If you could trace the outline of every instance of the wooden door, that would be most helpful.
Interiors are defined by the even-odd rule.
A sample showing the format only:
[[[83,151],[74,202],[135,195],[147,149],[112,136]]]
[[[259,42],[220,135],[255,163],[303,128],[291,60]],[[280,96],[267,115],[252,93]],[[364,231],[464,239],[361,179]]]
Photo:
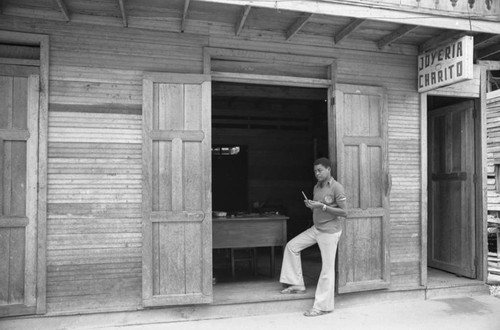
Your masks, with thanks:
[[[338,179],[345,187],[348,209],[348,216],[343,224],[343,232],[339,242],[338,269],[338,292],[343,293],[387,288],[390,283],[389,234],[389,204],[390,182],[388,170],[387,131],[387,106],[385,89],[377,87],[337,84],[335,95],[335,118],[336,146]]]
[[[474,126],[474,101],[469,101],[431,111],[428,116],[429,149],[429,214],[428,237],[428,266],[433,267],[471,278],[476,278],[476,271],[474,263],[475,249],[475,185],[474,181],[475,169]]]
[[[150,306],[207,303],[212,301],[212,246],[211,217],[211,87],[210,76],[204,75],[162,74],[146,74],[143,81],[143,305]]]
[[[37,208],[38,128],[39,83],[38,68],[32,68],[0,65],[0,317],[13,315],[32,314],[36,312]]]

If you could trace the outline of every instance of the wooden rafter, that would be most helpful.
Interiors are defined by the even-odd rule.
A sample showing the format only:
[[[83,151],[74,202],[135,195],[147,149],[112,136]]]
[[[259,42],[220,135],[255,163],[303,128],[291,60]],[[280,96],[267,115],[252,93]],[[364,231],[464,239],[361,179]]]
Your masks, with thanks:
[[[186,20],[189,8],[190,2],[190,0],[185,0],[184,4],[184,8],[183,13],[181,25],[181,32],[184,32],[185,28]]]
[[[332,16],[364,18],[372,20],[409,25],[413,25],[431,27],[442,29],[449,29],[500,34],[500,27],[497,21],[489,20],[483,20],[476,18],[472,19],[473,24],[471,28],[471,19],[467,17],[441,16],[430,11],[412,12],[410,16],[407,11],[401,10],[395,10],[391,8],[386,8],[373,2],[370,6],[360,5],[358,1],[321,1],[313,0],[291,1],[274,1],[236,0],[196,0],[202,2],[212,2],[242,6],[247,5],[251,5],[255,7],[267,8],[275,10],[286,10]]]
[[[238,36],[241,32],[248,16],[251,9],[251,6],[247,5],[242,9],[240,17],[235,26],[235,35]]]
[[[464,31],[458,32],[455,30],[449,30],[449,31],[442,33],[439,34],[439,36],[426,40],[424,43],[419,46],[419,52],[422,53],[443,43],[458,39],[468,34]]]
[[[477,59],[479,60],[484,59],[495,54],[496,54],[500,53],[500,45],[497,44],[484,49],[481,49],[476,52]]]
[[[353,20],[339,31],[334,37],[334,41],[337,45],[339,42],[347,37],[359,27],[362,23],[366,21],[365,19],[360,19],[358,18]]]
[[[68,9],[64,1],[65,0],[56,0],[57,3],[66,21],[69,22],[70,20],[70,14]]]
[[[420,26],[407,25],[403,25],[402,27],[379,40],[377,43],[378,48],[381,49],[387,45],[393,42],[412,31],[418,28]]]
[[[123,22],[123,26],[126,27],[128,26],[127,17],[125,6],[125,0],[118,0],[121,14]]]
[[[489,34],[480,34],[475,36],[474,37],[474,46],[478,46],[488,42],[492,39],[498,36],[499,35]]]
[[[303,28],[308,21],[312,18],[313,14],[309,13],[304,13],[287,29],[286,34],[286,40],[290,39]]]

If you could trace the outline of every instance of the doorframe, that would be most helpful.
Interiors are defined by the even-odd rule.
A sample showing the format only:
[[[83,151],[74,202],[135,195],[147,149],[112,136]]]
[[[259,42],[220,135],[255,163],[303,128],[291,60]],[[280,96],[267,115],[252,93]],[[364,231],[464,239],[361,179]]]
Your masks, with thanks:
[[[335,104],[334,100],[337,80],[337,58],[332,58],[305,56],[277,53],[272,52],[252,51],[238,49],[216,48],[207,46],[203,48],[203,74],[207,74],[212,77],[211,82],[247,83],[245,84],[269,85],[327,89],[327,108],[328,134],[328,145],[329,157],[335,156],[337,148],[336,139]],[[251,62],[260,63],[283,63],[287,62],[306,63],[313,65],[324,66],[327,74],[327,79],[311,78],[292,76],[236,73],[212,71],[212,59],[222,59],[232,60],[243,59]],[[332,171],[338,178],[337,162],[334,162]],[[331,127],[335,128],[333,132],[329,131]]]
[[[47,244],[46,240],[47,234],[46,222],[47,216],[47,162],[48,152],[47,148],[48,144],[48,111],[49,89],[49,35],[8,31],[2,30],[0,37],[0,42],[7,42],[38,46],[40,47],[39,71],[40,78],[39,87],[38,140],[38,191],[37,214],[36,224],[37,232],[37,240],[36,244],[37,248],[36,285],[36,314],[45,314],[47,310],[46,301],[46,250]]]
[[[208,47],[203,47],[203,74],[207,74],[211,75],[212,81],[240,83],[286,86],[290,86],[316,88],[328,88],[332,86],[333,77],[336,75],[336,59],[320,57],[315,57],[264,52]],[[298,77],[294,76],[235,73],[216,71],[212,71],[212,67],[211,63],[212,59],[227,59],[232,60],[243,59],[254,63],[298,62],[302,61],[312,65],[323,65],[326,67],[335,67],[334,70],[328,70],[328,79]]]
[[[474,70],[476,74],[472,80],[457,84],[452,88],[445,87],[420,94],[421,156],[421,248],[420,286],[427,287],[427,258],[428,250],[427,246],[428,240],[427,234],[428,224],[428,121],[428,104],[427,100],[428,96],[441,96],[473,99],[475,104],[476,118],[474,125],[474,135],[475,153],[482,157],[475,157],[476,184],[475,191],[475,225],[476,231],[475,236],[475,256],[477,277],[476,280],[486,282],[487,276],[487,235],[485,226],[487,215],[487,189],[486,116],[486,70],[483,64],[481,67]]]

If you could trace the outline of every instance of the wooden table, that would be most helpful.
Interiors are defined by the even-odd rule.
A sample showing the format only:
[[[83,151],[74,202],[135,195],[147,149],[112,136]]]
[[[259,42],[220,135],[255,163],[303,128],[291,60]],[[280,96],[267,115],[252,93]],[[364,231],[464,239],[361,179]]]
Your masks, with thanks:
[[[229,217],[213,217],[213,249],[226,248],[244,248],[271,247],[271,276],[274,277],[275,263],[275,246],[280,246],[285,247],[287,242],[287,223],[288,217],[281,215],[269,215],[249,214],[249,215]]]

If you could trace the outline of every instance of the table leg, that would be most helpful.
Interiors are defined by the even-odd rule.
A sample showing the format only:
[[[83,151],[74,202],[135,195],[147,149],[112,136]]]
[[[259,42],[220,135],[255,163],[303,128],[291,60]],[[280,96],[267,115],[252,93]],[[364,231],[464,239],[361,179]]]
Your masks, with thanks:
[[[234,250],[232,247],[230,250],[231,260],[231,264],[232,278],[234,281],[235,275],[235,265]]]
[[[274,278],[275,272],[275,247],[273,246],[271,246],[271,277]]]

